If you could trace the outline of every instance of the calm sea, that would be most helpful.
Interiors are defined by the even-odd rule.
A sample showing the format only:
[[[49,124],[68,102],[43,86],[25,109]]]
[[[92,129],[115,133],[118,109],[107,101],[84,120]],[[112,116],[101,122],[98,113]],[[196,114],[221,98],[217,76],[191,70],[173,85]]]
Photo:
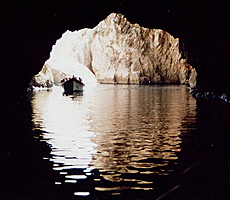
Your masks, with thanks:
[[[4,148],[2,154],[6,170],[1,172],[5,175],[1,182],[2,190],[2,199],[228,199],[229,181],[229,150],[228,146],[229,138],[229,105],[219,103],[198,101],[190,96],[187,86],[147,86],[125,85],[99,85],[95,88],[86,90],[83,95],[69,96],[63,96],[61,87],[57,87],[50,91],[38,91],[30,95],[29,99],[15,114],[15,118],[7,129],[11,136],[4,136],[1,142]]]

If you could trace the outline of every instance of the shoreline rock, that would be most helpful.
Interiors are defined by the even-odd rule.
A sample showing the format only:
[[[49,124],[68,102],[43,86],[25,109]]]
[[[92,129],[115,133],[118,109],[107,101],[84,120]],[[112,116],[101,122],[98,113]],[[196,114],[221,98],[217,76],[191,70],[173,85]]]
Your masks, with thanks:
[[[202,92],[198,89],[192,89],[190,92],[191,96],[192,96],[197,99],[202,99],[210,101],[218,101],[218,100],[223,102],[230,103],[230,99],[229,95],[225,94],[218,94],[214,92]]]

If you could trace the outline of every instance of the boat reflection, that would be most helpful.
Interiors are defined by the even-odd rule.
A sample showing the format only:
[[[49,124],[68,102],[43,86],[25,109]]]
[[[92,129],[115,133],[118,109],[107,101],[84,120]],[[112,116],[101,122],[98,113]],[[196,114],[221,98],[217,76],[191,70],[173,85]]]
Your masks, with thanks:
[[[71,98],[75,98],[79,96],[83,96],[84,91],[79,91],[75,92],[75,91],[71,93],[64,92],[62,93],[64,97],[65,96],[70,96]]]

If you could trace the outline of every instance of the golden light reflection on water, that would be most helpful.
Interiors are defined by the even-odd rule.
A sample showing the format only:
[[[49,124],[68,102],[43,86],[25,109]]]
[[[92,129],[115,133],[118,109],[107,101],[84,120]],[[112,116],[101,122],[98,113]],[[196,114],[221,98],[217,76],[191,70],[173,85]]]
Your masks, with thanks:
[[[103,171],[114,171],[117,173],[137,173],[141,170],[148,170],[159,167],[166,166],[170,160],[176,160],[177,156],[176,152],[182,151],[180,146],[181,140],[180,136],[183,122],[188,116],[191,120],[195,120],[195,115],[196,101],[189,97],[186,87],[170,86],[172,87],[154,87],[150,89],[145,87],[141,88],[135,87],[127,91],[121,88],[114,90],[113,94],[106,98],[108,101],[103,101],[103,95],[97,96],[96,102],[103,102],[103,110],[107,108],[107,112],[101,112],[100,107],[96,108],[92,117],[93,123],[90,130],[101,133],[92,140],[99,146],[96,149],[100,152],[93,155],[92,165],[99,169],[103,169]],[[104,176],[111,181],[123,181],[125,180],[114,175]],[[156,159],[161,162],[152,162],[151,159]],[[96,117],[100,115],[100,118]]]
[[[150,190],[153,182],[145,178],[150,174],[167,175],[171,173],[173,169],[166,169],[167,163],[178,160],[177,153],[181,151],[181,132],[186,129],[186,123],[193,124],[196,120],[196,100],[190,97],[185,86],[166,86],[162,87],[107,85],[100,85],[94,90],[88,91],[82,96],[78,96],[74,98],[62,96],[60,87],[51,92],[42,91],[35,94],[32,99],[33,117],[34,128],[44,131],[42,136],[51,147],[51,157],[50,159],[53,163],[53,169],[60,171],[60,174],[65,174],[66,182],[73,183],[73,180],[85,179],[93,174],[89,173],[94,169],[99,170],[100,177],[95,178],[95,182],[100,182],[100,180],[105,180],[116,183],[121,183],[120,187],[96,187],[97,191],[122,190],[126,188],[138,190]],[[67,174],[70,169],[82,169],[84,174]],[[130,187],[122,185],[122,182],[129,182],[135,185]]]

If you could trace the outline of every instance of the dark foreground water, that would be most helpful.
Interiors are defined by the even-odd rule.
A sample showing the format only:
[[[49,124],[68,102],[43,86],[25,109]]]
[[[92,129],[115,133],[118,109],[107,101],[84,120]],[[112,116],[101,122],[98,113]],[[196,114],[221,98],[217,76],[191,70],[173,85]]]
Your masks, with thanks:
[[[1,199],[229,199],[229,165],[230,161],[229,154],[229,105],[211,102],[199,102],[190,96],[185,86],[138,86],[116,85],[99,85],[93,90],[88,90],[81,96],[62,96],[62,88],[56,88],[52,91],[42,91],[32,94],[27,102],[19,102],[15,108],[4,113],[14,117],[2,121],[1,142],[2,173],[1,184]]]

